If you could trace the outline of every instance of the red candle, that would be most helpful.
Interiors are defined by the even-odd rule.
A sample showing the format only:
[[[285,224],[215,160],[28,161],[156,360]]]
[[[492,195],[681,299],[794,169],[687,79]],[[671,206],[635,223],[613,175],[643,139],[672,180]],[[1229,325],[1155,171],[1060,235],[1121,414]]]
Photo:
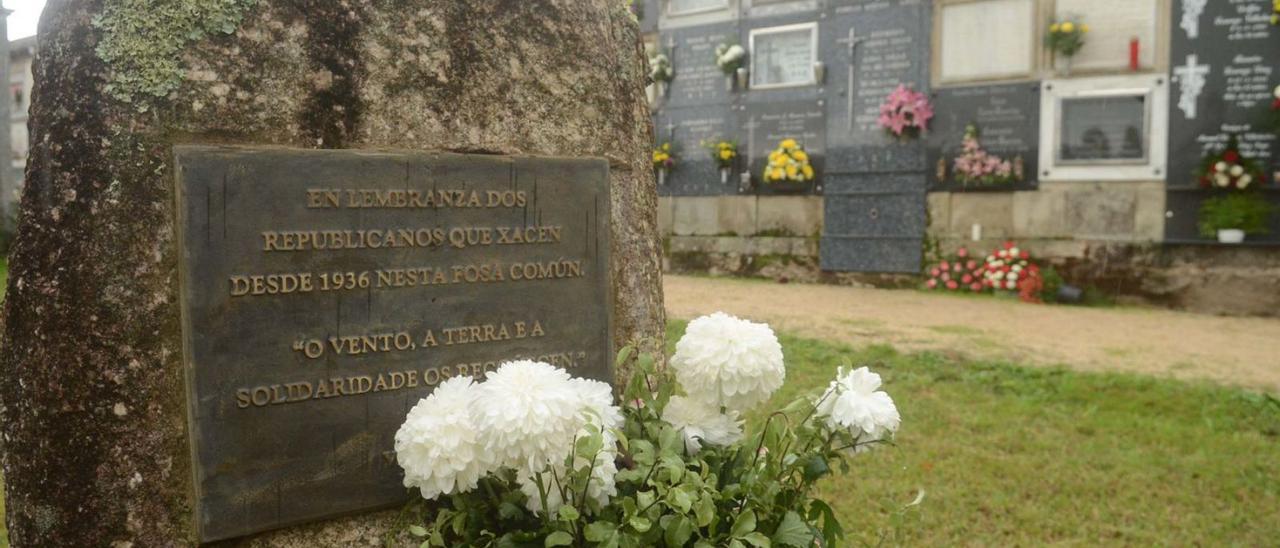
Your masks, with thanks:
[[[1139,70],[1139,63],[1140,45],[1138,37],[1132,37],[1129,44],[1129,65],[1131,70],[1135,71]]]

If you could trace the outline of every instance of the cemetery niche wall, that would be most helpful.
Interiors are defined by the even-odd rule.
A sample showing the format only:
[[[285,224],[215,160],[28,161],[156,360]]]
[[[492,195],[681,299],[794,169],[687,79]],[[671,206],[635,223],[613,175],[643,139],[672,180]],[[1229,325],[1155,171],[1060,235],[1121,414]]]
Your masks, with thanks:
[[[660,347],[664,329],[654,186],[648,156],[652,138],[639,29],[624,3],[608,0],[545,4],[428,0],[413,5],[316,5],[303,12],[293,3],[264,1],[222,4],[188,29],[184,4],[108,10],[99,3],[51,3],[43,15],[31,117],[32,147],[5,299],[0,364],[0,406],[8,534],[14,546],[179,546],[232,537],[231,546],[371,546],[399,528],[393,507],[410,494],[396,487],[399,471],[385,458],[390,434],[414,398],[447,375],[482,372],[502,358],[544,357],[588,376],[607,379],[610,348],[638,340]],[[175,33],[150,33],[157,24]]]
[[[1280,207],[1280,128],[1272,127],[1272,92],[1280,83],[1280,28],[1270,24],[1271,0],[1241,0],[1230,2],[1175,0],[1171,47],[1172,84],[1169,111],[1169,136],[1168,219],[1166,225],[1166,239],[1171,242],[1188,243],[1206,242],[1197,232],[1197,214],[1203,201],[1222,192],[1200,188],[1197,171],[1205,154],[1221,149],[1233,135],[1239,139],[1241,154],[1259,163],[1265,174],[1257,189],[1271,204]],[[1269,225],[1270,233],[1250,236],[1248,242],[1280,245],[1280,214],[1272,214]]]

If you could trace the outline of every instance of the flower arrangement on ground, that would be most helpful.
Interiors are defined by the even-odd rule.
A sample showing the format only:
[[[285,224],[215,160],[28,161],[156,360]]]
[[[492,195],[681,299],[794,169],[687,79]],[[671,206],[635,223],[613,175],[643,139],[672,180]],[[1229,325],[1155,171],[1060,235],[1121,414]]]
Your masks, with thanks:
[[[915,138],[927,130],[929,120],[934,116],[934,110],[925,93],[916,91],[905,85],[899,85],[886,99],[880,107],[880,115],[877,123],[889,133],[898,138],[908,137]]]
[[[1273,12],[1271,16],[1271,25],[1280,25],[1280,0],[1273,0]]]
[[[1211,198],[1203,203],[1198,213],[1198,228],[1201,235],[1208,238],[1217,238],[1224,243],[1240,243],[1246,235],[1268,234],[1267,222],[1274,209],[1263,197],[1253,192],[1245,193],[1235,192]]]
[[[1058,55],[1062,55],[1067,62],[1085,45],[1084,37],[1089,31],[1088,25],[1080,22],[1079,18],[1072,17],[1064,20],[1052,21],[1048,28],[1048,32],[1045,37],[1045,46]]]
[[[407,529],[426,546],[777,546],[803,548],[839,545],[844,532],[830,505],[813,496],[814,483],[838,468],[846,471],[853,455],[890,441],[901,421],[893,399],[880,389],[881,378],[864,367],[848,371],[841,369],[823,392],[797,400],[768,416],[757,433],[745,434],[741,417],[769,399],[785,378],[782,349],[769,326],[715,313],[692,321],[665,369],[652,357],[623,349],[616,363],[634,365],[635,374],[624,387],[623,406],[614,405],[612,389],[603,383],[575,378],[548,364],[523,361],[503,364],[482,383],[463,377],[448,380],[414,407],[396,436],[396,453],[408,486],[435,503],[429,511],[421,501],[406,509],[414,524]]]
[[[997,291],[1006,291],[1015,292],[1019,290],[1019,283],[1031,275],[1032,265],[1029,252],[1020,248],[1010,240],[989,254],[984,261],[984,285]]]
[[[770,153],[763,177],[764,183],[793,182],[800,183],[812,181],[815,176],[815,172],[811,164],[809,154],[793,139],[789,138],[781,141],[776,149]]]
[[[674,70],[670,60],[666,54],[661,52],[655,52],[649,57],[650,77],[653,82],[660,84],[664,84],[670,82],[674,77]]]
[[[954,161],[954,171],[956,179],[964,185],[973,184],[991,185],[1012,183],[1023,179],[1023,165],[1020,157],[1011,162],[989,153],[982,148],[979,138],[980,134],[976,125],[970,124],[966,128],[960,155]]]
[[[1265,181],[1262,171],[1256,162],[1243,156],[1239,149],[1238,137],[1232,135],[1225,146],[1221,150],[1205,155],[1198,171],[1200,185],[1205,188],[1210,188],[1244,190],[1258,183]]]
[[[744,48],[737,44],[728,44],[722,43],[717,46],[714,51],[714,55],[716,64],[725,75],[733,76],[739,68],[743,66],[746,56],[746,52]]]
[[[952,255],[944,258],[927,268],[925,287],[932,290],[979,293],[985,291],[987,287],[984,282],[985,278],[985,262],[980,262],[972,257],[967,248],[961,247]]]

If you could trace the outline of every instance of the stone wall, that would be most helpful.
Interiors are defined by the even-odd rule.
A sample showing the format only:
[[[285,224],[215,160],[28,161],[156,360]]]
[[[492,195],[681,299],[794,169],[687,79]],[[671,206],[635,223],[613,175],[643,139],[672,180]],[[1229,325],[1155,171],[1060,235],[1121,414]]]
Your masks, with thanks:
[[[391,149],[608,158],[611,168],[615,341],[645,338],[660,347],[664,330],[654,185],[648,157],[653,134],[643,87],[647,74],[636,22],[618,0],[546,0],[531,2],[448,0],[350,2],[303,0],[179,0],[151,3],[51,0],[41,20],[30,125],[32,145],[4,307],[0,378],[0,426],[9,539],[16,546],[174,546],[195,544],[192,510],[192,472],[184,392],[172,144],[187,143],[358,149]],[[395,515],[360,516],[271,533],[244,542],[267,546],[376,545]]]
[[[1010,192],[929,193],[930,240],[945,252],[964,246],[976,251],[990,250],[1007,240],[1014,240],[1044,263],[1054,266],[1072,284],[1093,288],[1122,302],[1153,305],[1214,314],[1280,316],[1280,255],[1273,247],[1228,247],[1213,245],[1167,245],[1162,243],[1166,216],[1164,183],[1157,181],[1138,182],[1041,182],[1039,190]],[[821,197],[732,196],[728,197],[663,197],[659,199],[659,225],[664,241],[664,269],[669,272],[758,277],[787,281],[902,287],[916,286],[920,281],[912,276],[825,272],[819,269],[818,252],[823,213]],[[973,241],[974,224],[980,225],[981,239]]]

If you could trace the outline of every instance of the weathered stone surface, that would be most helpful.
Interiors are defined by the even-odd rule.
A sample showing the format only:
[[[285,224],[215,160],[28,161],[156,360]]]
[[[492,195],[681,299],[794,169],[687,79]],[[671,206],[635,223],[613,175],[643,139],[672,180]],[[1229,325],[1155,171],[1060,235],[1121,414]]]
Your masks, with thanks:
[[[1013,192],[1013,236],[1020,239],[1031,238],[1053,238],[1065,236],[1063,227],[1065,203],[1065,192],[1042,189],[1038,191]]]
[[[823,226],[823,198],[816,196],[763,196],[759,198],[757,210],[757,233],[807,237],[821,233]]]
[[[951,198],[950,213],[950,234],[968,238],[973,224],[982,224],[982,238],[1008,238],[1013,229],[1013,193],[975,192],[973,193],[954,193]]]
[[[1134,231],[1135,221],[1136,196],[1132,188],[1122,188],[1111,185],[1090,184],[1066,194],[1065,223],[1067,229],[1077,237],[1087,237],[1101,239],[1130,239]]]
[[[645,69],[636,25],[621,2],[610,0],[543,0],[527,2],[485,2],[477,0],[368,1],[258,0],[232,34],[201,37],[176,45],[185,74],[174,92],[125,104],[106,91],[107,79],[135,69],[105,64],[94,52],[104,35],[92,22],[106,9],[101,1],[52,0],[44,13],[31,119],[31,150],[21,222],[11,258],[0,365],[0,415],[9,536],[15,546],[163,546],[192,544],[193,535],[179,317],[171,145],[181,143],[281,145],[302,148],[410,149],[460,152],[605,157],[611,165],[616,342],[663,335],[655,192],[647,156],[652,134],[643,88]],[[384,514],[305,526],[243,541],[256,547],[376,544],[392,518]]]

